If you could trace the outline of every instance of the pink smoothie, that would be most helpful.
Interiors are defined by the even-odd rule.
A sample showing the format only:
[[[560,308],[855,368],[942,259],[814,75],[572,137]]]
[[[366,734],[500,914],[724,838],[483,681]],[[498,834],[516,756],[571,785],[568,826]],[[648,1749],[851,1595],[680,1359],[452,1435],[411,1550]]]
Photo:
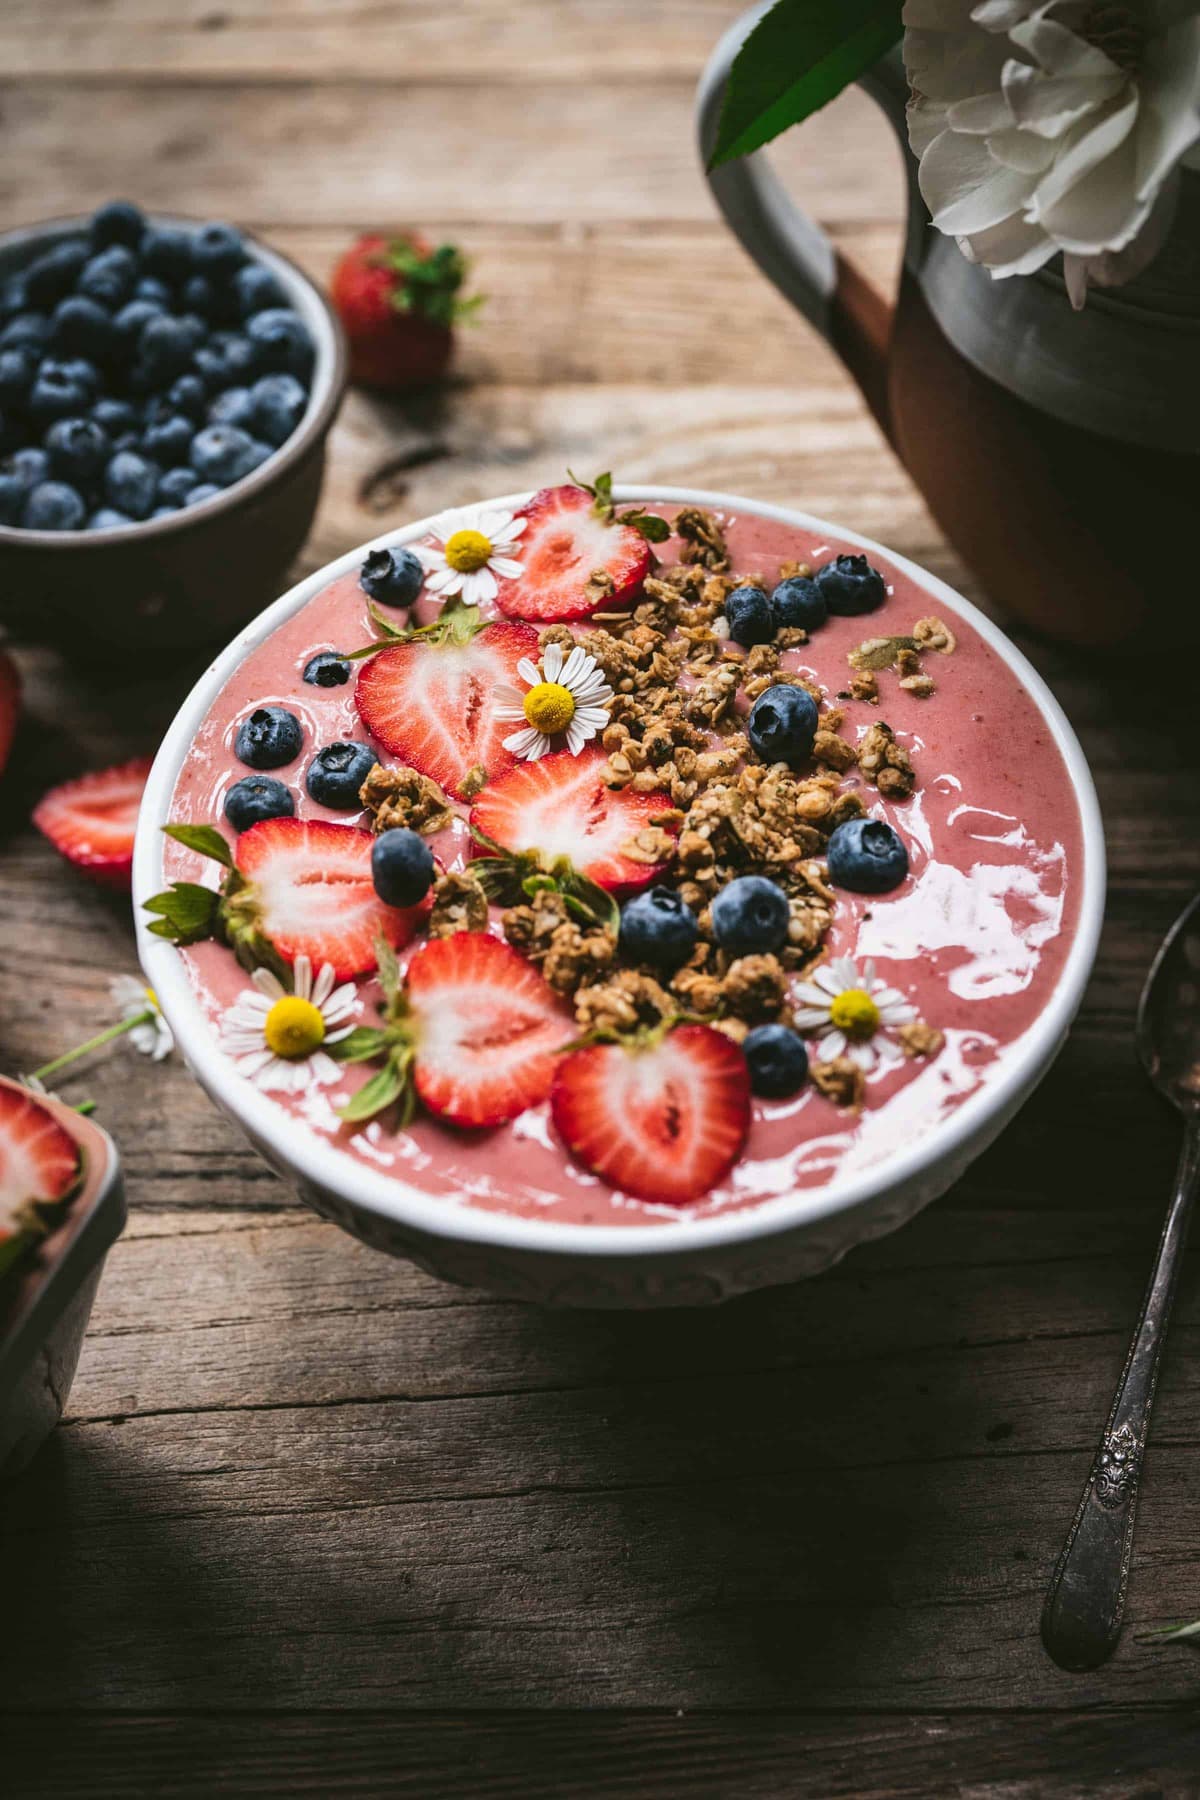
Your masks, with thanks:
[[[852,742],[883,718],[911,753],[919,781],[912,798],[892,805],[865,783],[859,789],[870,813],[893,824],[909,849],[910,875],[898,889],[879,898],[840,892],[826,952],[874,960],[877,973],[912,1001],[922,1019],[945,1035],[942,1051],[930,1060],[907,1060],[894,1040],[881,1035],[861,1114],[843,1111],[809,1085],[785,1102],[756,1101],[746,1152],[727,1180],[682,1214],[690,1218],[748,1206],[862,1170],[929,1132],[1000,1070],[1054,993],[1076,927],[1083,879],[1082,826],[1069,776],[1038,707],[1006,664],[958,614],[880,557],[871,557],[889,583],[886,604],[863,618],[833,618],[784,661],[810,675],[845,713],[842,734]],[[542,1106],[495,1130],[470,1136],[421,1117],[407,1130],[395,1131],[385,1117],[355,1130],[342,1125],[334,1111],[372,1071],[347,1068],[342,1084],[272,1100],[350,1156],[446,1202],[580,1223],[668,1225],[681,1211],[623,1196],[570,1160]],[[289,707],[305,727],[304,751],[295,764],[273,772],[294,790],[297,816],[362,822],[317,806],[306,794],[302,773],[315,749],[338,739],[370,740],[354,706],[354,683],[327,690],[302,683],[301,670],[318,649],[352,649],[374,637],[355,572],[335,580],[246,658],[208,713],[175,789],[171,818],[221,826],[223,795],[246,771],[232,752],[237,725],[254,708],[271,702]],[[836,701],[850,674],[846,653],[866,637],[909,633],[916,620],[932,613],[944,619],[958,638],[954,654],[923,657],[937,692],[923,699],[900,689],[894,670],[879,673],[880,704]],[[734,569],[774,583],[785,560],[820,564],[849,546],[746,514],[723,518]],[[214,1024],[248,982],[228,950],[210,942],[182,952],[196,993]],[[214,883],[213,866],[171,845],[166,873]],[[453,827],[434,848],[451,868],[469,855],[465,828]],[[361,982],[359,1021],[375,1023],[376,986]],[[662,562],[676,561],[679,544],[659,546]]]

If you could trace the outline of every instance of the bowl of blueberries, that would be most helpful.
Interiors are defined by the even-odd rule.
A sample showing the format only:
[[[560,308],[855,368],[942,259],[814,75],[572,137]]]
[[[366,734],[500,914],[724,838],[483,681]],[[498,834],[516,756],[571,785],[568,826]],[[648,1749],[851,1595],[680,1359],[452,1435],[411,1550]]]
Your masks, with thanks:
[[[0,234],[0,621],[20,636],[112,658],[192,647],[226,638],[276,593],[312,522],[323,475],[326,441],[344,390],[346,361],[340,326],[324,296],[292,262],[229,224],[145,215],[129,201],[113,201],[91,214]]]

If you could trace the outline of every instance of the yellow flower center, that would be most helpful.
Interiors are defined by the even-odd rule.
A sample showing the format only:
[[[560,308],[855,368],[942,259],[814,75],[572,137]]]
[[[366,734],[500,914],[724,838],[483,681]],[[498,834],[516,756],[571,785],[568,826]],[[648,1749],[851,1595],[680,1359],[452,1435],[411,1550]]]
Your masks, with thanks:
[[[474,572],[486,564],[494,549],[490,541],[483,533],[473,529],[460,529],[451,535],[445,545],[446,562],[455,570],[462,573]]]
[[[299,1058],[307,1055],[320,1046],[325,1036],[325,1022],[319,1009],[308,1000],[293,995],[281,997],[271,1008],[265,1021],[264,1035],[267,1046],[278,1056],[286,1058]]]
[[[870,1037],[878,1027],[880,1021],[879,1010],[871,996],[864,989],[849,989],[840,993],[834,998],[830,1010],[830,1018],[833,1025],[850,1037],[865,1039]]]
[[[525,717],[531,726],[549,736],[565,730],[576,710],[575,701],[570,691],[560,683],[544,681],[534,686],[526,695],[523,704]]]

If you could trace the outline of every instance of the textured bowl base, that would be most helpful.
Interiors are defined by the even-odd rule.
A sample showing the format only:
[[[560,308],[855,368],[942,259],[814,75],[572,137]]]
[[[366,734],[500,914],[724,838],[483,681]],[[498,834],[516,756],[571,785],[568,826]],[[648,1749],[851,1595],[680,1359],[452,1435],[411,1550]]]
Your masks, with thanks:
[[[85,1279],[5,1401],[0,1418],[0,1485],[18,1475],[27,1465],[60,1420],[73,1381],[103,1265],[103,1258]]]

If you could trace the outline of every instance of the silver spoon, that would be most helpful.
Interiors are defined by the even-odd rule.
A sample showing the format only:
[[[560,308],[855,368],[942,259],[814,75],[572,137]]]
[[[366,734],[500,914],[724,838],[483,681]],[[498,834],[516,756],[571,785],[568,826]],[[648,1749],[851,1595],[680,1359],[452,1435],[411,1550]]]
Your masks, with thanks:
[[[1101,1442],[1046,1597],[1041,1626],[1043,1645],[1056,1663],[1068,1670],[1092,1669],[1107,1661],[1118,1641],[1125,1606],[1139,1480],[1160,1361],[1195,1197],[1200,1186],[1200,898],[1198,894],[1172,926],[1152,965],[1139,1004],[1136,1032],[1137,1050],[1151,1083],[1183,1114],[1185,1133],[1173,1194],[1162,1231],[1151,1278]]]

